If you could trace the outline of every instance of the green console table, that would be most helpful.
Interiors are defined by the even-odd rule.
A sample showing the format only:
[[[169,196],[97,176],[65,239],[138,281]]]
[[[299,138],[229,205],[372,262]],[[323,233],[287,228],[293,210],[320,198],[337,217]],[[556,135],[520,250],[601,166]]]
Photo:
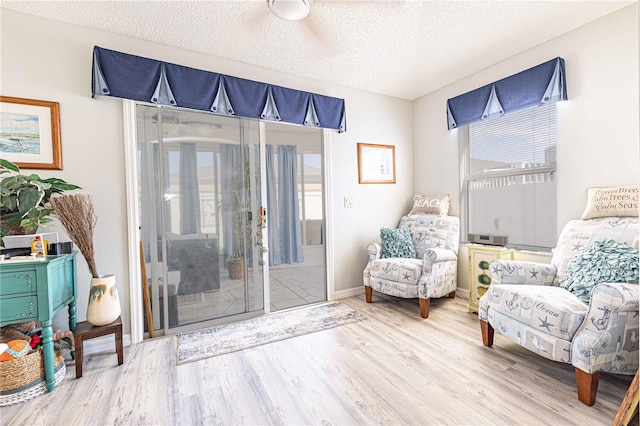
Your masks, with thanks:
[[[42,325],[42,333],[46,388],[49,393],[55,389],[54,370],[54,357],[52,321],[54,315],[68,305],[70,331],[74,332],[77,320],[76,311],[76,258],[77,252],[70,254],[55,256],[47,256],[42,260],[6,260],[0,261],[0,326],[30,321],[40,321]]]

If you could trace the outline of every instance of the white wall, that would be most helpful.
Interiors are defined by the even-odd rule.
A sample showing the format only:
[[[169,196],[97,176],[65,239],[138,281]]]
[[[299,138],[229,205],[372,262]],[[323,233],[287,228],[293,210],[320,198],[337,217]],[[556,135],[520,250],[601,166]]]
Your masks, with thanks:
[[[568,220],[580,217],[585,207],[587,188],[593,186],[609,186],[637,183],[639,175],[638,32],[638,5],[634,4],[588,24],[418,99],[414,103],[414,180],[416,193],[431,193],[450,192],[454,195],[450,214],[459,214],[458,132],[446,130],[445,106],[447,99],[534,66],[558,56],[565,58],[569,101],[557,103],[558,125],[557,154],[557,215],[558,233]],[[459,267],[460,276],[466,276],[467,259],[461,255]],[[458,287],[467,288],[467,280],[459,279]]]
[[[367,261],[366,244],[376,238],[379,227],[394,225],[407,207],[406,203],[395,204],[396,200],[409,200],[413,192],[412,143],[412,102],[336,86],[208,56],[2,9],[1,18],[1,41],[0,88],[2,95],[60,102],[63,161],[63,170],[41,174],[59,177],[82,186],[86,192],[93,194],[98,221],[96,232],[96,260],[99,272],[116,274],[122,304],[126,333],[129,328],[129,267],[128,260],[122,102],[114,98],[90,99],[92,49],[94,45],[198,68],[346,99],[348,132],[341,134],[333,133],[328,161],[333,189],[331,198],[334,242],[331,247],[336,271],[332,277],[337,295],[344,295],[362,287],[362,273]],[[358,185],[356,142],[396,144],[398,170],[396,185]],[[78,271],[78,320],[85,320],[90,276],[82,259]],[[343,208],[344,196],[354,197],[354,208]]]

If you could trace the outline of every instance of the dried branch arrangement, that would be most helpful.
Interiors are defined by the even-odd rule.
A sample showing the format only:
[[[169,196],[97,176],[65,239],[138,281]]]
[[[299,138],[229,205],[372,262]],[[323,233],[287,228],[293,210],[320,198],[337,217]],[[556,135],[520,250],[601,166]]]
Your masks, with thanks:
[[[51,198],[50,202],[54,209],[56,214],[60,221],[66,229],[69,236],[76,245],[85,259],[93,278],[99,278],[97,271],[95,262],[94,243],[93,236],[97,218],[94,213],[94,209],[91,195],[87,194],[69,194]]]

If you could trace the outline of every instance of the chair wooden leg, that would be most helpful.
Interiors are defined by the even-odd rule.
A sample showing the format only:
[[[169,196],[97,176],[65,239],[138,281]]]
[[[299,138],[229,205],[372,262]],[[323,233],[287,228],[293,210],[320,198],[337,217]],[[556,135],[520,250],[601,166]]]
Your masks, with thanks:
[[[491,347],[493,344],[494,334],[494,330],[493,328],[488,322],[480,320],[482,335],[483,344],[488,347]]]
[[[449,293],[448,297],[451,298],[455,298],[455,296],[456,292],[454,291],[453,291]]]
[[[592,373],[588,373],[576,367],[575,369],[578,397],[581,402],[589,406],[594,405],[596,398],[600,375],[599,371]]]
[[[429,312],[430,303],[430,299],[425,299],[419,298],[420,312],[421,317],[424,319],[428,318]]]
[[[367,303],[371,303],[372,301],[372,288],[369,286],[365,286],[365,298]]]

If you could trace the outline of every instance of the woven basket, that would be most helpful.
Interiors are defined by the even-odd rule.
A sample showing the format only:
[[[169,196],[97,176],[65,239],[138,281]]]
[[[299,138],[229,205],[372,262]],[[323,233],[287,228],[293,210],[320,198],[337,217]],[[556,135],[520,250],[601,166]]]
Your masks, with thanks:
[[[244,258],[232,258],[228,260],[229,278],[232,279],[242,279],[244,274]]]
[[[4,362],[0,362],[0,406],[4,406],[19,403],[29,400],[46,393],[44,365],[44,358],[42,352],[42,347],[39,350],[11,361]],[[65,378],[66,372],[66,368],[61,350],[55,348],[54,353],[54,378],[56,386]]]

